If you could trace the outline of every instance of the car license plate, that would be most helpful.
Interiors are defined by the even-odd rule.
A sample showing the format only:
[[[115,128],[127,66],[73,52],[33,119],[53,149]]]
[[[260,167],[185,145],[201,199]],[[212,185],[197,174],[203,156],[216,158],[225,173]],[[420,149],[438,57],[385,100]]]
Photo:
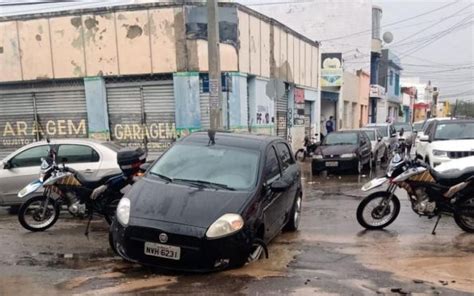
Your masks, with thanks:
[[[173,246],[156,243],[149,242],[145,242],[144,247],[144,252],[146,255],[164,258],[175,260],[179,260],[180,258],[180,247]]]
[[[326,162],[325,163],[326,167],[336,167],[338,166],[338,162],[336,161],[328,161]]]

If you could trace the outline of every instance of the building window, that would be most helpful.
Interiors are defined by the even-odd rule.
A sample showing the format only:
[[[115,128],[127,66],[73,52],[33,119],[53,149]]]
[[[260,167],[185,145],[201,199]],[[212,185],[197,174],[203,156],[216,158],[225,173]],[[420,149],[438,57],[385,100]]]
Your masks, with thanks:
[[[393,85],[393,73],[394,75],[393,71],[390,70],[389,75],[389,84],[392,85]]]
[[[395,74],[395,95],[400,95],[400,78],[399,74]]]

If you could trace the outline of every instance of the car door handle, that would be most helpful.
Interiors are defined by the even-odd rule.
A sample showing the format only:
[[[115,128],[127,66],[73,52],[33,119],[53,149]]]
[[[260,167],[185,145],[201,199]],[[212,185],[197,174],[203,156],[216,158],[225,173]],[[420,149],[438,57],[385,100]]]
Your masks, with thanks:
[[[83,172],[86,173],[90,174],[93,173],[93,170],[89,169],[87,169]]]

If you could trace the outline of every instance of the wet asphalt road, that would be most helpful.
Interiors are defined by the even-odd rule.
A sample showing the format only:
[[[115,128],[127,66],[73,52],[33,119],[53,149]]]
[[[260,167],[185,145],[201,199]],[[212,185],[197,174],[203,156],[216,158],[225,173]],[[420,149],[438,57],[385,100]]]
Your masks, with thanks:
[[[88,240],[83,234],[87,222],[70,218],[65,213],[53,228],[43,233],[31,233],[21,228],[15,216],[8,215],[5,209],[0,209],[0,295],[56,295],[81,294],[92,295],[115,294],[190,294],[194,295],[227,294],[273,295],[279,294],[306,295],[364,295],[379,294],[394,295],[408,293],[423,295],[472,295],[474,291],[474,235],[463,233],[450,217],[442,218],[435,237],[430,233],[435,221],[417,217],[412,211],[404,194],[397,192],[402,201],[400,217],[384,231],[363,231],[356,221],[355,210],[363,194],[359,189],[371,177],[342,176],[312,177],[305,163],[304,174],[305,193],[301,226],[297,233],[282,233],[269,247],[269,259],[264,259],[239,269],[202,275],[198,274],[164,273],[128,263],[113,255],[107,244],[107,225],[100,220],[94,221]]]

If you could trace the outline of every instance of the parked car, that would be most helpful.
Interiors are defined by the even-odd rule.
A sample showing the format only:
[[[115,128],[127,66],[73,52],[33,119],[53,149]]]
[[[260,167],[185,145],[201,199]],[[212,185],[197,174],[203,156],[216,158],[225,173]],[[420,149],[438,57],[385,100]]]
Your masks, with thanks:
[[[247,262],[257,260],[266,249],[266,245],[284,228],[294,231],[299,227],[302,198],[301,174],[290,147],[283,139],[275,137],[224,133],[216,132],[215,139],[211,133],[195,132],[178,142],[153,163],[144,175],[121,200],[117,209],[117,218],[110,230],[110,245],[123,259],[160,268],[193,271],[209,271],[241,266]]]
[[[100,179],[105,176],[115,173],[120,173],[120,169],[117,164],[116,154],[121,147],[113,142],[104,142],[87,139],[58,139],[56,140],[51,140],[51,145],[55,146],[58,162],[61,162],[63,159],[67,161],[68,166],[80,172],[85,174],[92,179]],[[38,141],[21,148],[12,153],[2,160],[2,166],[0,169],[0,206],[18,206],[26,200],[24,199],[19,199],[16,194],[26,185],[38,177],[39,168],[41,164],[41,158],[46,158],[48,154],[49,148],[47,141]]]
[[[470,156],[474,156],[474,120],[434,120],[419,141],[426,143],[424,151],[417,151],[417,155],[433,168],[444,162],[454,159]]]
[[[365,128],[377,128],[382,135],[383,136],[383,140],[385,144],[388,148],[390,153],[394,150],[398,141],[398,138],[396,130],[392,123],[370,123],[365,126]]]
[[[386,145],[383,141],[383,136],[382,136],[377,128],[370,129],[368,128],[361,128],[363,129],[358,129],[366,133],[371,143],[372,159],[374,164],[376,164],[380,162],[385,162],[387,161],[389,157],[389,153],[388,149]]]
[[[435,117],[433,118],[429,118],[425,120],[421,129],[417,134],[415,141],[415,149],[416,157],[420,159],[424,160],[426,155],[426,147],[427,141],[421,141],[420,139],[426,135],[427,134],[427,130],[430,130],[436,121],[443,120],[452,120],[452,118],[447,117],[439,118]]]
[[[312,164],[312,171],[314,175],[322,171],[329,170],[354,170],[358,173],[362,172],[364,166],[371,167],[372,163],[371,152],[372,152],[371,141],[365,132],[358,130],[351,130],[347,131],[332,132],[326,136],[320,147],[318,147],[313,155]]]
[[[403,139],[408,147],[412,147],[414,145],[415,141],[415,134],[414,134],[412,125],[410,123],[402,122],[397,122],[393,124],[393,125],[396,131],[399,134],[399,141]],[[400,133],[403,128],[403,135],[400,135]]]
[[[425,121],[417,121],[419,122],[414,122],[413,125],[413,131],[415,135],[416,138],[416,134],[422,130],[423,125]]]

